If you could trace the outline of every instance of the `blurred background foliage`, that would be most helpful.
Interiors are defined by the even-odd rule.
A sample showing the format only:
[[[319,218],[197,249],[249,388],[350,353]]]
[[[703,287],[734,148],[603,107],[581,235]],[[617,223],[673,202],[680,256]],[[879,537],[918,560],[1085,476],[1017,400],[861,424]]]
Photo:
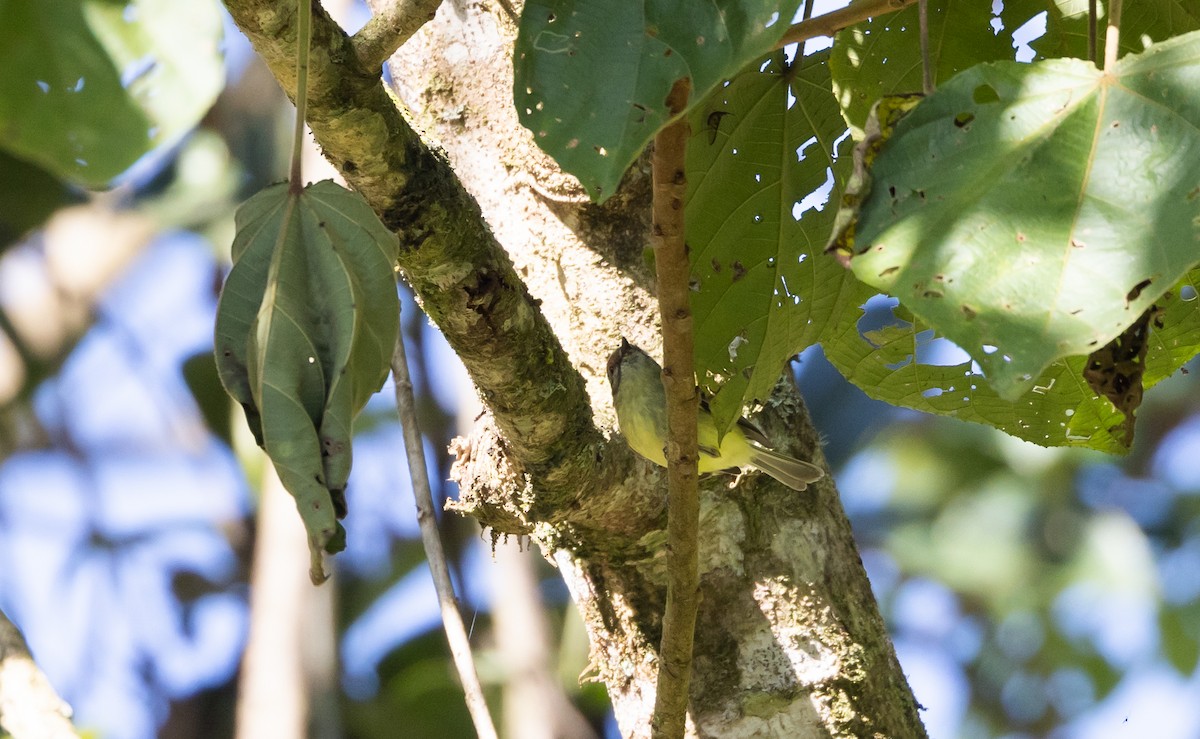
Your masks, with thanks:
[[[212,320],[233,232],[232,209],[249,194],[282,176],[290,107],[227,20],[221,45],[228,85],[199,121],[165,138],[146,129],[147,150],[103,192],[89,192],[26,151],[0,145],[0,572],[0,608],[23,629],[39,662],[75,711],[79,727],[112,738],[235,736],[240,659],[245,651],[263,461],[218,383],[211,357]],[[894,408],[863,396],[811,348],[793,366],[822,434],[863,558],[933,737],[1200,737],[1200,443],[1200,399],[1194,374],[1183,373],[1153,389],[1139,415],[1137,442],[1128,457],[1036,447],[990,429]],[[312,605],[303,632],[334,644],[314,673],[329,672],[332,682],[310,681],[311,737],[468,737],[472,732],[439,627],[434,593],[423,561],[394,412],[387,386],[360,417],[350,491],[349,549],[339,557],[328,606]],[[493,543],[473,522],[450,515],[443,521],[483,679],[508,736],[533,737],[553,726],[560,736],[615,735],[602,686],[589,682],[586,638],[560,579],[526,542]],[[476,401],[454,356],[405,293],[403,317],[437,494],[452,498],[446,443],[472,421]],[[126,90],[146,76],[129,70],[117,70]],[[154,2],[124,3],[132,19]],[[0,19],[11,13],[23,2],[0,0]],[[365,11],[356,5],[346,12],[361,24]]]

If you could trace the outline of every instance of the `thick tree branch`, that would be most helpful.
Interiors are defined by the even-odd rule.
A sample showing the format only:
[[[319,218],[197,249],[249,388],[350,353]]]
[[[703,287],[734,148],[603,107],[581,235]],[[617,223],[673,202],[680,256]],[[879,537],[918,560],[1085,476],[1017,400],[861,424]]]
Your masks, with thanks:
[[[786,32],[778,44],[779,48],[794,43],[799,43],[815,37],[830,36],[842,29],[856,24],[867,19],[897,11],[912,3],[915,0],[864,0],[849,5],[838,10],[805,20],[790,27]]]
[[[391,0],[383,4],[377,4],[378,10],[352,38],[355,51],[360,63],[364,69],[379,69],[395,52],[406,41],[422,26],[433,18],[442,0]]]
[[[78,734],[70,721],[71,709],[59,696],[33,660],[22,634],[4,613],[0,611],[0,726],[15,739],[78,739]]]
[[[698,549],[699,514],[697,417],[698,399],[694,376],[694,339],[689,287],[690,269],[684,224],[684,204],[687,188],[685,172],[686,149],[691,127],[683,115],[691,90],[690,78],[677,80],[667,98],[668,108],[678,119],[656,134],[653,158],[653,204],[657,293],[664,342],[663,381],[666,393],[668,428],[667,452],[668,472],[668,585],[661,643],[654,721],[654,736],[669,739],[684,737],[692,662],[692,650],[699,595]]]
[[[378,70],[364,68],[349,38],[314,1],[309,72],[308,123],[325,154],[401,239],[399,266],[429,315],[461,358],[504,435],[507,453],[537,485],[537,494],[524,501],[528,520],[547,520],[572,515],[586,521],[588,512],[578,507],[583,492],[601,484],[605,442],[594,425],[583,382],[504,251],[481,218],[480,209],[455,176],[442,155],[430,149],[404,119],[382,85]],[[230,13],[290,97],[295,93],[296,11],[290,2],[278,0],[225,0]]]

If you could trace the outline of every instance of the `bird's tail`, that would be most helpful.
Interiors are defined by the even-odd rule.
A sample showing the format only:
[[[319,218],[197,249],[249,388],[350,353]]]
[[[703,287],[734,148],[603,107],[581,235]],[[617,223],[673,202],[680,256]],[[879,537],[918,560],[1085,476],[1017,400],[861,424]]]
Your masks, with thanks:
[[[752,466],[769,475],[781,483],[797,491],[802,491],[806,489],[807,485],[824,477],[824,471],[816,465],[784,455],[757,445],[753,445],[754,449],[752,460]]]

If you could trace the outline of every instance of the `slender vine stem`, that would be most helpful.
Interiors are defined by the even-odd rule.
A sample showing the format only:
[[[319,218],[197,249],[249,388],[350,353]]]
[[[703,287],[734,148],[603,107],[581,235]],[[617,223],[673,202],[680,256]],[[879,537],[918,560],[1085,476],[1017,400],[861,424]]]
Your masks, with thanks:
[[[895,12],[911,4],[914,0],[861,0],[838,10],[807,19],[789,27],[777,45],[778,49],[790,44],[803,42],[811,38],[823,36],[831,36],[838,31],[870,18]]]
[[[692,88],[689,77],[676,80],[666,100],[670,114],[678,118],[655,136],[652,166],[656,280],[664,346],[663,381],[666,393],[668,432],[666,455],[668,466],[668,586],[661,641],[652,736],[663,739],[680,739],[684,736],[692,663],[692,653],[699,595],[698,548],[699,523],[697,418],[698,402],[694,372],[694,341],[689,289],[690,272],[684,228],[684,198],[686,194],[685,155],[691,126],[683,115]]]
[[[1088,60],[1095,64],[1097,61],[1097,25],[1098,21],[1097,14],[1097,0],[1088,0]]]
[[[424,453],[421,433],[416,420],[416,407],[403,338],[402,324],[396,338],[391,365],[394,378],[396,404],[402,428],[412,488],[416,504],[419,527],[438,598],[444,629],[454,663],[463,687],[467,707],[479,739],[496,739],[497,733],[485,700],[473,660],[469,639],[455,595],[440,536]]]
[[[296,195],[303,190],[304,184],[302,178],[302,151],[307,101],[307,88],[312,19],[311,0],[297,0],[298,17],[297,22],[298,37],[297,42],[296,69],[297,84],[295,102],[296,109],[289,179],[289,192]]]
[[[934,92],[934,83],[931,56],[929,46],[928,17],[928,0],[918,0],[919,40],[922,65],[922,73],[923,93],[927,96]]]
[[[1119,46],[1119,30],[1122,8],[1122,0],[1110,0],[1108,11],[1107,28],[1106,28],[1104,64],[1103,69],[1106,74],[1114,71],[1118,56]]]

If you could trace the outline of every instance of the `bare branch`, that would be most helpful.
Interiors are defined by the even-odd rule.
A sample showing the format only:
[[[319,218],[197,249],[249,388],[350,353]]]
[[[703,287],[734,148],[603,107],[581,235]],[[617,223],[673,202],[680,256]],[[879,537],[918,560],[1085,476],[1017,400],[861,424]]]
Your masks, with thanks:
[[[690,127],[686,117],[681,116],[691,92],[691,79],[678,79],[666,99],[671,114],[679,117],[655,136],[653,159],[653,202],[657,293],[664,343],[663,382],[666,393],[668,432],[666,456],[668,464],[668,587],[661,642],[653,730],[653,737],[676,739],[684,736],[692,662],[692,652],[699,593],[698,552],[699,521],[697,416],[698,400],[694,376],[694,341],[689,289],[690,269],[684,230],[684,201],[686,194],[685,159]]]
[[[372,3],[376,11],[367,22],[351,39],[360,64],[366,69],[378,69],[410,38],[426,23],[433,19],[442,0],[391,0],[387,2]]]
[[[396,403],[403,432],[408,465],[422,540],[438,597],[444,629],[454,662],[463,687],[467,706],[479,739],[496,739],[497,734],[488,709],[474,664],[469,640],[455,596],[441,540],[427,471],[421,434],[416,421],[416,408],[403,339],[403,325],[397,334],[391,366],[394,378]]]
[[[915,0],[864,0],[832,12],[803,21],[790,27],[786,32],[778,44],[779,48],[794,43],[799,43],[815,37],[830,36],[840,30],[870,18],[895,12],[912,3]]]
[[[17,627],[0,610],[0,726],[15,739],[78,739],[79,735],[70,721],[71,709],[59,696],[34,661],[23,636]]]

